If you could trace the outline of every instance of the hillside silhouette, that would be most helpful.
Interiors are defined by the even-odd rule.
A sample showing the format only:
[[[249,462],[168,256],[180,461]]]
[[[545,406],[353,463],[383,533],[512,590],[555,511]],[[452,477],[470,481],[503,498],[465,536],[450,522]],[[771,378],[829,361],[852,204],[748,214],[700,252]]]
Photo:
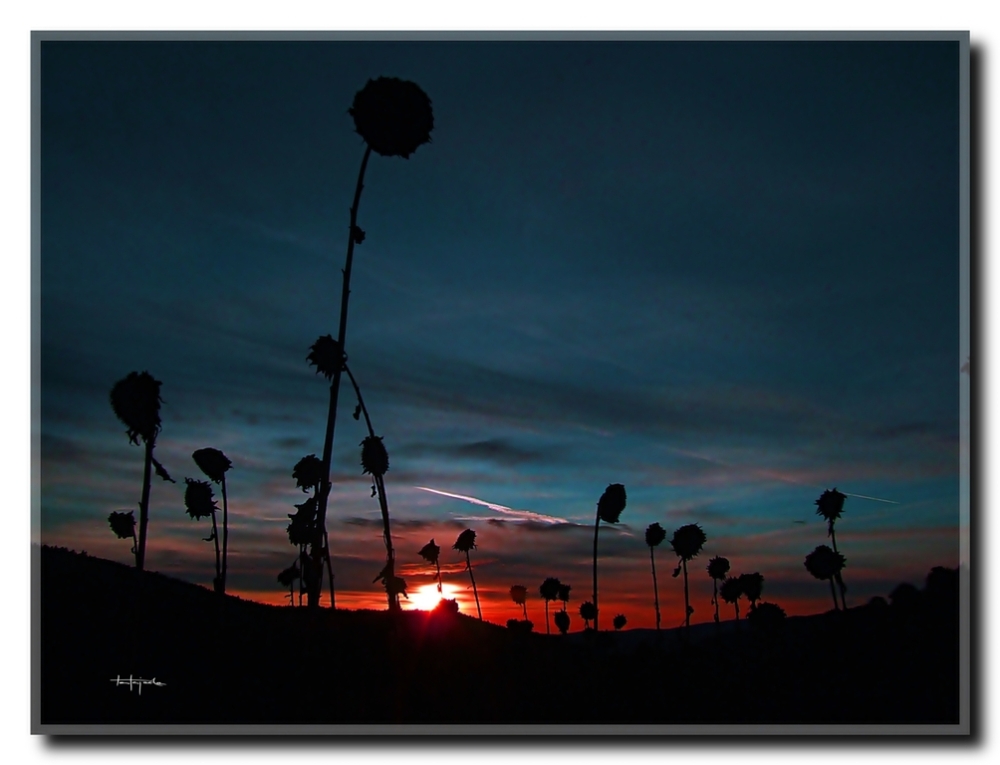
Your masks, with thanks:
[[[451,612],[329,610],[273,606],[247,601],[162,575],[60,548],[41,547],[41,723],[46,724],[181,723],[185,724],[294,723],[820,723],[959,723],[959,642],[958,571],[934,568],[923,590],[904,585],[864,606],[812,616],[691,626],[692,639],[681,639],[681,630],[630,630],[547,635],[510,629]],[[111,681],[131,675],[166,684],[130,690]]]

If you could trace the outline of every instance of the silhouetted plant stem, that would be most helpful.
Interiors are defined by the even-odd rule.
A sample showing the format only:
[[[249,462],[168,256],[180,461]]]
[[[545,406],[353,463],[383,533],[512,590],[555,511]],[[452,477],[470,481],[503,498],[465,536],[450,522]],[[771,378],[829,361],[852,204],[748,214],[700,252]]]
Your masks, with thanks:
[[[332,485],[329,478],[331,466],[332,450],[336,420],[339,389],[343,364],[335,366],[330,388],[330,400],[322,460],[323,472],[323,483],[319,492],[318,513],[318,525],[326,534],[326,513],[329,495]],[[359,171],[352,207],[350,211],[350,227],[345,267],[343,271],[343,281],[338,342],[342,353],[345,349],[350,283],[358,209],[363,188],[363,181],[371,150],[367,145]],[[319,591],[309,593],[309,605],[316,608],[319,604]]]
[[[718,581],[713,577],[713,602],[715,605],[715,620],[716,624],[720,624],[719,610],[718,593]]]
[[[224,594],[226,590],[227,568],[228,527],[228,509],[227,492],[225,476],[223,474],[221,484],[223,503],[223,531],[222,550],[221,573],[221,592]]]
[[[844,598],[844,592],[847,588],[844,584],[844,580],[839,571],[832,577],[837,580],[837,586],[840,590],[840,601],[843,606],[845,611],[847,610],[847,602]],[[837,533],[833,528],[833,521],[830,521],[828,525],[830,533],[830,538],[833,543],[833,552],[840,552],[837,548]],[[834,605],[836,605],[836,594],[834,597]],[[833,581],[831,581],[829,586],[833,587]]]
[[[595,523],[595,527],[593,547],[593,603],[595,611],[594,620],[594,630],[598,631],[598,580],[597,571],[598,549],[598,537],[601,519],[600,514],[600,508],[598,508]]]
[[[394,576],[394,551],[392,543],[387,497],[384,485],[384,478],[380,475],[374,475],[374,481],[378,497],[383,523],[383,533],[387,556],[387,573],[390,578]],[[359,386],[349,367],[344,363],[344,369],[348,375],[356,394],[361,411],[363,413],[370,437],[374,439],[376,437],[368,411],[363,399]],[[390,610],[400,610],[398,595],[393,592],[391,588],[387,588],[388,605]],[[438,566],[439,578],[440,580],[440,570]],[[439,582],[439,592],[441,587]]]
[[[144,570],[145,549],[148,519],[148,511],[151,482],[151,470],[152,466],[154,442],[146,440],[142,491],[140,502],[140,514],[138,544],[136,560],[138,570]]]
[[[302,607],[302,597],[305,583],[304,576],[307,556],[306,545],[301,545],[300,550],[299,562],[300,568],[300,576],[299,580],[300,584],[299,591],[299,606]]]
[[[833,601],[835,606],[835,610],[839,611],[840,609],[837,599],[836,588],[835,590],[833,578],[828,581],[830,581],[831,595],[832,593]]]
[[[476,601],[478,616],[481,621],[482,617],[478,593],[471,564],[471,560],[469,551],[466,551],[467,565],[474,592],[474,596]]]
[[[211,514],[212,520],[212,538],[214,542],[216,561],[216,576],[213,583],[215,592],[224,592],[222,582],[222,572],[221,556],[219,538],[216,514],[214,510]]]
[[[685,610],[685,626],[689,634],[690,622],[689,590],[688,587],[688,574],[686,566],[686,559],[682,558],[682,562],[684,578]]]
[[[656,628],[658,632],[661,627],[661,618],[658,597],[657,577],[656,576],[654,553],[654,548],[650,546],[651,565],[652,569],[652,575],[654,586],[654,600],[656,619]]]
[[[329,581],[331,605],[331,609],[335,609],[335,584],[334,575],[332,569],[332,563],[329,551],[329,539],[327,531],[324,529],[323,533],[324,545],[324,558],[327,568]]]

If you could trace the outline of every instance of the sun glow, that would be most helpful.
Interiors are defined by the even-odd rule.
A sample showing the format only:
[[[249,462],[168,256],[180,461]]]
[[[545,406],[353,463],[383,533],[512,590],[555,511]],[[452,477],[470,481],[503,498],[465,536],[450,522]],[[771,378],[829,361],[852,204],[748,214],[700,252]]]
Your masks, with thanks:
[[[432,610],[442,598],[437,589],[437,584],[427,584],[414,591],[409,593],[409,601],[411,608],[422,610]],[[450,599],[455,599],[458,592],[460,592],[460,588],[452,584],[443,583],[443,597]],[[402,599],[405,604],[406,599]]]

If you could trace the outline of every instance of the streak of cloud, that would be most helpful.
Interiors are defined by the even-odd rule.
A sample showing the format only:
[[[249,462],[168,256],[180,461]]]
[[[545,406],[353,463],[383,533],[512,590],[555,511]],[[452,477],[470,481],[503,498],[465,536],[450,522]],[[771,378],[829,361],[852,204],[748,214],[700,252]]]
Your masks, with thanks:
[[[524,510],[517,510],[509,507],[468,496],[439,490],[427,487],[415,486],[414,488],[439,495],[458,499],[491,509],[509,517],[513,520],[533,521],[551,524],[564,524],[569,522],[564,519]]]

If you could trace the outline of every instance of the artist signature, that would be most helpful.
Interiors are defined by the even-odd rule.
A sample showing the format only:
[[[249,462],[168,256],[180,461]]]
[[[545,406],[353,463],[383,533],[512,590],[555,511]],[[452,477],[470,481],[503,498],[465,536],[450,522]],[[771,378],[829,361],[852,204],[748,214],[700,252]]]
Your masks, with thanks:
[[[141,695],[143,685],[163,686],[167,683],[157,681],[155,677],[151,679],[135,678],[131,675],[126,678],[118,676],[109,680],[117,686],[115,687],[124,685],[128,686],[130,693],[134,686],[138,688],[138,695]]]

